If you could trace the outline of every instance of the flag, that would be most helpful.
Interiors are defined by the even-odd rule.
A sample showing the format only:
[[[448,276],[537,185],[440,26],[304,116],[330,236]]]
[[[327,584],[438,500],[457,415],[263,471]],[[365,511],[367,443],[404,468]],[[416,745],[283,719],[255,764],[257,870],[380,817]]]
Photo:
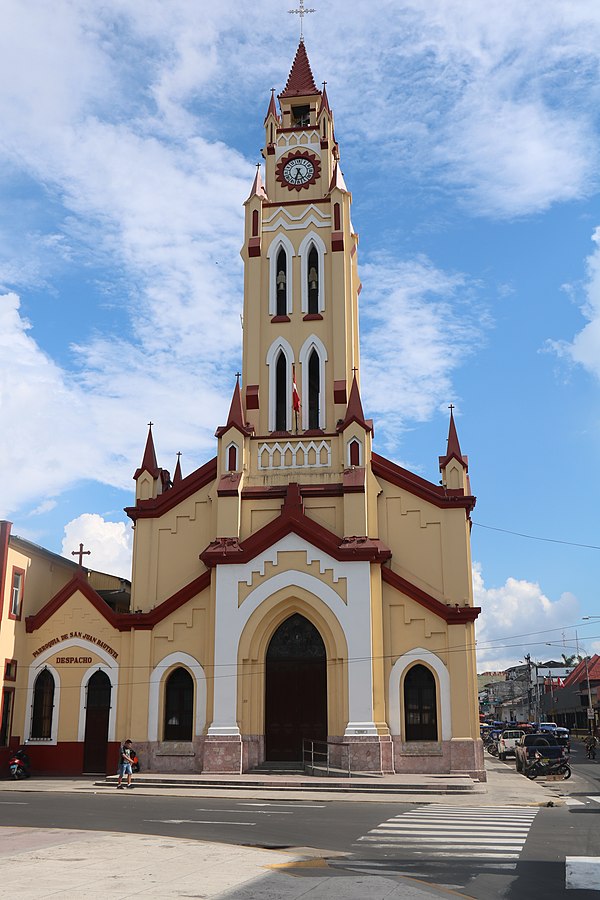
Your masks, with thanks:
[[[292,391],[292,397],[293,411],[298,412],[300,408],[300,397],[298,393],[296,382],[295,373],[295,365],[293,365]]]

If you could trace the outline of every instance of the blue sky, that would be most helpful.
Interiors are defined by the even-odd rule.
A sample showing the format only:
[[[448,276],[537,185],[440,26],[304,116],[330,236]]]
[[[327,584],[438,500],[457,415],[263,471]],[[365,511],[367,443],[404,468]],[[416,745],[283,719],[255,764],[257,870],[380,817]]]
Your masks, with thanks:
[[[597,465],[600,452],[600,215],[599,207],[600,7],[594,2],[433,0],[353,5],[331,0],[305,19],[306,44],[316,81],[326,80],[360,242],[362,381],[364,408],[376,421],[376,450],[437,482],[437,457],[445,451],[449,402],[455,404],[459,436],[477,498],[472,538],[476,599],[484,609],[479,626],[479,668],[494,668],[519,659],[528,650],[539,660],[571,650],[576,632],[586,650],[600,650],[600,625],[582,623],[582,616],[599,614],[600,550],[524,538],[505,531],[599,547]],[[14,532],[67,555],[84,540],[96,568],[128,574],[132,533],[122,509],[133,501],[132,474],[141,459],[148,420],[153,419],[160,464],[172,470],[180,450],[184,475],[215,454],[214,429],[225,417],[241,355],[242,207],[254,175],[271,87],[282,90],[297,46],[298,20],[281,0],[259,0],[248,7],[225,0],[212,10],[190,0],[5,2],[0,42],[0,452],[4,465],[0,515],[14,522]]]

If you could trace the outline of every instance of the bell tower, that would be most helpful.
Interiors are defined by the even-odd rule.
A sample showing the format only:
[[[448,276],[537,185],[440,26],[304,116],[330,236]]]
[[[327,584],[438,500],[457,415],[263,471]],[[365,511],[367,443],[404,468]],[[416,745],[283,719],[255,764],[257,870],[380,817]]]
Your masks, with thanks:
[[[284,88],[278,96],[273,88],[265,119],[264,178],[260,165],[245,206],[245,240],[241,253],[245,263],[242,383],[246,422],[253,430],[257,452],[251,454],[249,478],[267,469],[327,469],[338,474],[348,465],[342,432],[337,427],[345,421],[352,382],[360,383],[357,253],[358,240],[351,223],[351,197],[341,172],[332,111],[324,84],[317,88],[305,46],[301,38]]]

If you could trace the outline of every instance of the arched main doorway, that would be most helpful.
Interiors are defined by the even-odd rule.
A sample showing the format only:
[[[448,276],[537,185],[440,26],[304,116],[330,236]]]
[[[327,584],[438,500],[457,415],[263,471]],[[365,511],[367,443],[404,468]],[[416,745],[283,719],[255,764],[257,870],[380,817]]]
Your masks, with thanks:
[[[282,623],[272,636],[266,655],[265,736],[266,748],[266,759],[273,761],[298,761],[302,759],[302,739],[327,740],[327,662],[325,645],[317,629],[304,617],[299,614],[294,614]]]
[[[92,675],[87,683],[86,694],[86,714],[84,746],[83,772],[88,773],[105,773],[110,709],[111,703],[111,683],[106,673],[100,670]]]

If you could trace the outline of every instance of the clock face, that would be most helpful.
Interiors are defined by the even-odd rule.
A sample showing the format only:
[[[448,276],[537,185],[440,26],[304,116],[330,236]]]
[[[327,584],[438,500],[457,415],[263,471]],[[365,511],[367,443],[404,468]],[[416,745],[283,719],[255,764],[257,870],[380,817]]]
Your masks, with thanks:
[[[302,185],[308,183],[313,178],[315,170],[314,166],[310,159],[303,157],[294,157],[287,162],[283,168],[283,177],[288,184],[295,185]]]
[[[277,165],[276,174],[277,179],[282,186],[287,187],[290,191],[294,190],[299,191],[306,188],[315,183],[320,174],[321,166],[319,158],[308,151],[295,151],[281,159]]]

